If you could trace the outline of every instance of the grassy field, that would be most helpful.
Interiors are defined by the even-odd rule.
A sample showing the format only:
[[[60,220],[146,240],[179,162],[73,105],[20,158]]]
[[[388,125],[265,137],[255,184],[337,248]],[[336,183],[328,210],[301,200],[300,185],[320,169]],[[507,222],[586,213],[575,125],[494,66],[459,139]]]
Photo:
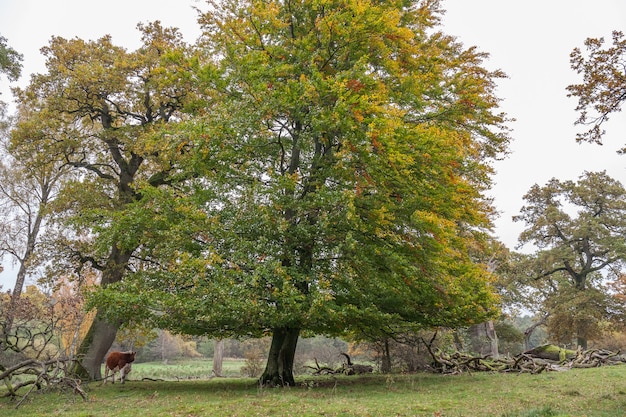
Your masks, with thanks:
[[[212,375],[212,360],[191,360],[185,360],[171,361],[167,363],[159,362],[137,363],[133,364],[132,370],[128,377],[131,379],[136,379],[140,380],[144,378],[171,380],[200,379],[210,379]],[[243,376],[241,370],[245,363],[244,359],[231,359],[225,358],[223,362],[222,376],[227,377],[239,377]]]
[[[626,365],[620,366],[546,373],[538,375],[496,374],[470,374],[451,376],[426,374],[404,375],[369,375],[362,377],[299,377],[299,386],[285,389],[260,388],[252,378],[216,378],[208,380],[139,381],[140,372],[138,363],[133,369],[130,380],[125,385],[92,383],[87,386],[89,399],[85,401],[69,392],[60,392],[34,395],[16,411],[9,399],[0,399],[0,416],[7,417],[20,416],[127,416],[140,417],[163,416],[396,416],[537,417],[621,417],[626,415]]]

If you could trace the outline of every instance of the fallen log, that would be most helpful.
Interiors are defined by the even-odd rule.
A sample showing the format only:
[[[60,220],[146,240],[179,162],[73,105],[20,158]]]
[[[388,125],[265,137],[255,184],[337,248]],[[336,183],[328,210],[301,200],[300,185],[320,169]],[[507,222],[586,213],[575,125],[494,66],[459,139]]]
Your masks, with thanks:
[[[578,351],[561,348],[558,346],[550,344],[546,344],[526,351],[524,354],[529,355],[536,358],[546,359],[546,360],[562,362],[576,358]]]

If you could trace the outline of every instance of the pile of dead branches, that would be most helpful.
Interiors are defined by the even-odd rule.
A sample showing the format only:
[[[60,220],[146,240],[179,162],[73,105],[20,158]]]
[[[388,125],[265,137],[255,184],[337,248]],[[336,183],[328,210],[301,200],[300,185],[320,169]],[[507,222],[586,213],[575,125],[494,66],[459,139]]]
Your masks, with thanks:
[[[602,349],[590,349],[592,350],[580,351],[574,359],[570,361],[569,366],[572,368],[586,368],[597,367],[607,365],[614,365],[626,363],[626,356],[620,354],[620,352],[613,352]]]
[[[75,394],[79,395],[86,401],[87,396],[81,384],[81,379],[72,377],[71,367],[75,360],[71,359],[54,359],[43,361],[32,359],[28,359],[7,368],[0,365],[0,381],[3,381],[7,391],[2,397],[21,398],[16,404],[17,409],[35,389],[40,390],[48,390],[55,389],[68,390]],[[31,386],[24,395],[18,394],[18,390]]]
[[[626,363],[626,357],[618,352],[616,353],[601,349],[581,350],[576,351],[563,349],[553,345],[543,345],[520,354],[512,358],[506,357],[494,359],[489,356],[477,356],[461,353],[448,354],[442,351],[430,352],[433,359],[432,369],[436,372],[447,374],[457,374],[469,372],[512,372],[538,374],[544,371],[560,371],[575,368],[587,368]]]

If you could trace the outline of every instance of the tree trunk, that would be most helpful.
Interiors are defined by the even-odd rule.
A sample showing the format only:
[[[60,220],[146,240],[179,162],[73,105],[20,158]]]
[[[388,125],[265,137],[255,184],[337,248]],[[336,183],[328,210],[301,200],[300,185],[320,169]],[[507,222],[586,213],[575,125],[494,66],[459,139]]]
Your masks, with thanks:
[[[459,329],[455,329],[452,333],[453,333],[453,340],[454,346],[457,351],[461,352],[465,350],[463,342],[459,333]],[[433,341],[437,333],[435,331],[435,333],[432,340],[431,341],[431,346]]]
[[[493,321],[489,321],[483,323],[477,324],[470,327],[470,332],[472,348],[472,351],[480,355],[490,355],[495,358],[499,357],[497,337]]]
[[[82,357],[81,364],[84,372],[77,372],[82,376],[87,377],[91,380],[98,380],[102,379],[101,366],[105,356],[111,346],[115,340],[119,326],[109,323],[101,318],[98,312],[90,327],[86,336],[77,353],[79,357]]]
[[[166,347],[166,336],[167,336],[164,330],[162,330],[160,336],[161,338],[160,343],[161,341],[160,346],[161,362],[164,364],[168,363],[167,362]]]
[[[482,329],[481,324],[477,324],[470,326],[469,331],[471,347],[471,350],[473,353],[481,355],[484,341],[482,337]]]
[[[295,380],[293,374],[294,357],[300,330],[299,328],[279,328],[274,330],[266,367],[259,381],[262,385],[275,386],[295,386]]]
[[[381,368],[381,372],[384,373],[390,373],[391,371],[391,361],[390,352],[389,339],[385,337],[383,344],[383,350]]]
[[[224,344],[224,339],[216,339],[215,344],[213,359],[213,367],[212,371],[214,375],[218,377],[222,377],[222,366],[223,362]]]
[[[491,320],[485,323],[485,328],[487,337],[490,343],[490,353],[491,357],[495,359],[499,358],[499,347],[497,334],[495,330],[494,322]]]
[[[94,320],[91,325],[84,340],[78,350],[78,356],[80,360],[83,371],[86,371],[87,375],[82,372],[78,372],[83,376],[87,377],[92,380],[97,380],[101,379],[101,366],[104,360],[106,354],[115,340],[118,329],[121,323],[113,323],[105,321],[100,311],[97,311]],[[107,266],[104,270],[102,275],[101,286],[105,287],[110,284],[121,281],[124,275],[125,269],[133,251],[122,251],[114,244],[108,259]]]

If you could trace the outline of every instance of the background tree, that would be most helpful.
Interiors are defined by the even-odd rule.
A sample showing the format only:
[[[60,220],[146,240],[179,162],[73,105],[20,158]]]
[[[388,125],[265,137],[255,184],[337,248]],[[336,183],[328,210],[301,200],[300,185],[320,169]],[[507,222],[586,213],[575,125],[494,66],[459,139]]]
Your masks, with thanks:
[[[154,321],[156,325],[191,334],[273,336],[262,383],[292,385],[294,354],[301,330],[338,335],[352,329],[392,329],[403,322],[421,326],[456,326],[486,319],[494,313],[494,297],[487,272],[468,257],[468,250],[489,226],[490,204],[481,193],[490,186],[488,161],[503,154],[509,138],[502,132],[503,116],[494,112],[498,102],[493,93],[500,72],[489,72],[480,66],[485,55],[457,44],[452,38],[435,31],[439,13],[436,1],[392,2],[322,1],[215,2],[201,20],[206,34],[201,43],[207,55],[218,61],[219,73],[205,72],[206,80],[222,94],[208,115],[186,130],[192,141],[191,166],[198,173],[186,193],[155,189],[137,204],[137,214],[149,207],[155,215],[135,219],[138,229],[150,230],[162,263],[158,268],[142,270],[131,279],[99,293],[93,301],[113,314]]]
[[[585,42],[587,53],[583,53],[579,48],[575,48],[570,56],[571,67],[578,73],[583,75],[583,82],[579,84],[574,84],[567,87],[570,96],[578,97],[578,104],[575,110],[580,111],[580,116],[576,123],[591,126],[589,130],[578,135],[577,140],[601,144],[604,133],[603,125],[612,113],[621,111],[622,104],[626,99],[626,40],[622,31],[613,31],[612,36],[613,46],[604,48],[604,38],[588,38]]]
[[[593,337],[597,332],[598,319],[602,317],[608,319],[616,307],[611,302],[604,284],[606,279],[620,274],[626,255],[626,247],[623,237],[626,230],[626,191],[619,182],[607,176],[605,172],[585,172],[577,182],[552,180],[542,188],[535,184],[524,197],[526,204],[513,220],[525,222],[526,228],[519,237],[520,244],[532,243],[538,248],[532,267],[534,279],[543,281],[552,288],[551,294],[545,301],[544,307],[550,313],[549,326],[553,334],[563,339],[563,332],[576,336],[579,346],[586,347],[588,338]]]
[[[75,231],[77,239],[64,242],[76,262],[101,272],[100,284],[104,286],[120,281],[131,266],[134,252],[140,244],[132,230],[111,232],[110,226],[118,221],[121,212],[131,203],[142,198],[135,185],[141,181],[153,187],[167,182],[167,174],[176,169],[162,156],[170,143],[159,140],[158,129],[168,123],[181,121],[183,108],[190,99],[192,83],[188,48],[177,30],[165,28],[157,22],[138,26],[142,33],[143,46],[132,53],[112,44],[108,35],[96,41],[68,40],[55,36],[42,51],[46,59],[47,73],[35,75],[26,89],[16,91],[21,105],[45,115],[59,125],[58,133],[52,138],[30,138],[23,135],[16,135],[15,145],[58,160],[82,173],[80,179],[64,186],[59,213],[65,213],[64,226]],[[120,323],[119,319],[103,320],[102,314],[97,314],[79,351],[83,358],[82,363],[91,378],[100,378],[102,359],[113,342]]]
[[[523,332],[525,351],[536,346],[536,340],[542,336],[534,334],[539,328],[543,329],[550,314],[547,308],[546,300],[552,297],[557,290],[553,283],[548,279],[537,280],[536,261],[535,256],[514,251],[510,251],[503,247],[502,256],[498,260],[496,287],[501,298],[504,321],[497,325],[507,327],[510,317]]]
[[[624,331],[626,328],[626,315],[622,316],[617,316],[615,320],[607,324],[607,331],[599,342],[599,345],[611,350],[616,351],[626,348],[626,334]],[[626,303],[626,274],[620,274],[615,280],[609,283],[610,290],[617,304],[623,307]]]
[[[6,38],[0,36],[0,74],[6,74],[9,80],[17,80],[21,74],[21,68],[22,70],[21,62],[24,57],[12,48],[8,46]],[[6,119],[5,121],[6,103],[0,100],[0,136],[6,137],[9,126]],[[0,264],[0,272],[2,272],[3,268]]]
[[[21,62],[24,57],[7,44],[7,39],[0,35],[0,74],[5,74],[10,81],[16,81],[20,76],[22,67]],[[5,119],[6,103],[0,100],[0,134],[4,137],[8,128],[7,122]]]
[[[21,63],[24,57],[8,45],[6,37],[0,36],[0,73],[5,74],[10,81],[15,81],[20,78],[22,68]]]
[[[0,220],[0,256],[9,255],[18,266],[16,278],[12,293],[10,306],[6,311],[8,315],[5,319],[2,333],[7,336],[11,331],[13,320],[12,314],[15,309],[11,307],[17,305],[28,275],[34,273],[37,267],[45,263],[41,258],[37,259],[38,246],[46,227],[46,222],[50,215],[49,206],[55,199],[68,171],[61,163],[42,155],[34,155],[10,144],[7,137],[3,137],[0,167]],[[26,136],[30,140],[40,140],[55,134],[57,127],[54,123],[31,115],[28,109],[19,108],[17,119],[23,122],[21,131],[13,134]]]
[[[223,367],[224,343],[224,339],[216,339],[215,342],[213,354],[212,371],[213,374],[218,377],[223,377],[222,371]]]

